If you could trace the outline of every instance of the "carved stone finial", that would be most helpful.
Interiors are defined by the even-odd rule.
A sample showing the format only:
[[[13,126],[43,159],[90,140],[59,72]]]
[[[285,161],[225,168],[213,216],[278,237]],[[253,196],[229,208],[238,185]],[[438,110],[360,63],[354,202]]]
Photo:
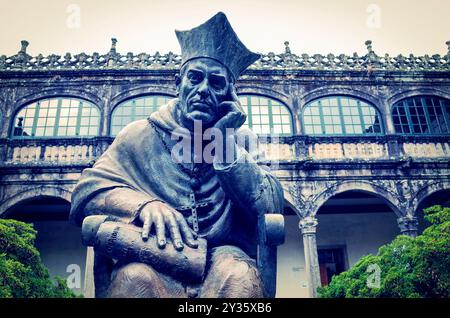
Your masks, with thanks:
[[[22,40],[21,43],[21,48],[19,52],[19,53],[23,53],[26,54],[26,51],[29,44],[29,42],[25,40]]]
[[[115,38],[111,38],[111,47],[110,52],[116,53],[116,49],[117,39]]]
[[[371,40],[367,40],[365,43],[367,49],[369,53],[373,52],[372,46],[372,42]]]
[[[284,43],[285,47],[285,54],[291,54],[291,51],[289,45],[289,41],[285,41]]]

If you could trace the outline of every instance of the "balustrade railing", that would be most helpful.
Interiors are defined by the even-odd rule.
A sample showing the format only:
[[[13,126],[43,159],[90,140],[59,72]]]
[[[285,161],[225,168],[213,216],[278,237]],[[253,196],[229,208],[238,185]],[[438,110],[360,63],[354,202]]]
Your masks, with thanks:
[[[372,41],[366,41],[367,54],[363,55],[354,54],[350,56],[343,54],[338,55],[334,54],[323,55],[319,54],[310,55],[306,54],[296,55],[290,51],[289,42],[285,41],[285,53],[276,54],[272,52],[265,54],[261,54],[261,58],[252,65],[249,69],[287,69],[310,70],[340,70],[373,71],[377,70],[390,71],[450,71],[450,41],[446,42],[449,52],[443,56],[438,54],[421,56],[407,55],[391,56],[387,54],[380,56],[375,53],[372,48]],[[14,56],[0,55],[0,71],[53,70],[90,70],[113,69],[178,69],[181,64],[181,56],[171,52],[162,55],[158,51],[154,54],[142,53],[136,54],[131,52],[124,54],[118,53],[116,48],[117,40],[112,38],[112,45],[109,53],[101,54],[96,52],[91,55],[84,53],[75,54],[67,53],[63,55],[52,54],[48,56],[39,55],[32,57],[26,52],[29,42],[21,41],[21,50]]]
[[[425,158],[450,160],[450,136],[432,137],[414,137],[388,135],[384,136],[359,137],[355,136],[335,137],[322,137],[300,136],[260,138],[259,147],[262,161],[278,161],[286,163],[297,161],[337,161],[360,160],[368,161],[387,160],[404,160],[408,158],[416,159]],[[107,148],[114,139],[110,137],[96,137],[94,138],[38,139],[21,140],[7,139],[0,140],[0,152],[3,165],[62,165],[60,166],[77,164],[86,165],[91,165]]]

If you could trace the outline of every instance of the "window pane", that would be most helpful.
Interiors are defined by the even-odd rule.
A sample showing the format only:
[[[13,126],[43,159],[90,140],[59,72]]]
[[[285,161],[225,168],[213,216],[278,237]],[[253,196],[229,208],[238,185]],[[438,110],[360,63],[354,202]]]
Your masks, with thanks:
[[[55,117],[57,112],[57,109],[55,108],[50,108],[48,112],[48,116]]]
[[[41,127],[45,126],[46,121],[46,117],[40,117],[39,119],[38,117],[37,126],[41,126]]]
[[[354,126],[354,132],[357,134],[361,134],[362,132],[362,127],[360,126]]]
[[[55,118],[47,118],[47,122],[46,125],[48,126],[52,126],[52,128],[55,124]]]
[[[311,114],[314,115],[319,115],[319,107],[311,107]]]
[[[82,135],[88,135],[89,133],[89,127],[80,127],[79,134]]]
[[[53,136],[54,127],[46,127],[45,129],[44,136]]]
[[[313,134],[314,132],[313,127],[311,126],[305,126],[305,133],[308,134]]]
[[[67,130],[67,136],[75,136],[76,131],[76,127],[68,127]]]
[[[36,128],[35,136],[39,137],[44,135],[44,132],[45,128],[41,127],[40,128]]]

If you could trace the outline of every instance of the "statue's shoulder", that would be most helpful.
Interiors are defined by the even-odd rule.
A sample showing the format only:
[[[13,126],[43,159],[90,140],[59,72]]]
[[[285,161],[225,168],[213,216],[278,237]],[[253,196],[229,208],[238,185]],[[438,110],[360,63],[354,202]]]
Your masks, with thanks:
[[[149,124],[147,119],[143,119],[141,120],[137,120],[130,123],[123,128],[118,134],[115,139],[115,142],[136,142],[142,139],[147,137],[150,132],[151,134],[151,129],[149,129]]]

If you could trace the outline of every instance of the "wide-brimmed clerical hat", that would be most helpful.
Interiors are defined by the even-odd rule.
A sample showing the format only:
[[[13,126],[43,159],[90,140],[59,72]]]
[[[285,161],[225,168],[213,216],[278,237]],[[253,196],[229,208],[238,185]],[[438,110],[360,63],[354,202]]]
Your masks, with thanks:
[[[232,28],[225,14],[221,12],[219,12],[204,23],[190,30],[182,31],[175,30],[181,48],[182,56],[182,65],[191,60],[204,57],[213,59],[219,62],[228,68],[236,80],[244,70],[260,58],[260,55],[252,52],[245,47]]]

